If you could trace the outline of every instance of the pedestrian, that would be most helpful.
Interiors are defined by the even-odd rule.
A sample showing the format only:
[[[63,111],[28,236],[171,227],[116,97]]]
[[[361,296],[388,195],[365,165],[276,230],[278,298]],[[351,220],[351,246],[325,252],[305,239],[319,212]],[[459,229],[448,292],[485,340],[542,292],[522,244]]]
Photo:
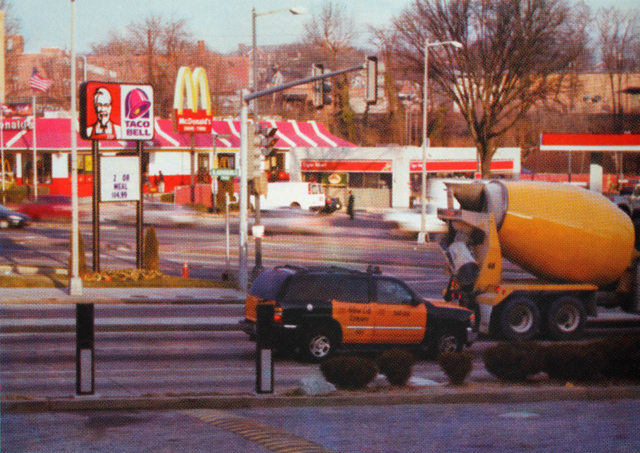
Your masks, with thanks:
[[[159,193],[164,193],[165,189],[164,176],[161,170],[159,173],[156,181]]]
[[[351,190],[349,192],[347,207],[347,212],[351,220],[354,220],[354,208],[355,198]]]

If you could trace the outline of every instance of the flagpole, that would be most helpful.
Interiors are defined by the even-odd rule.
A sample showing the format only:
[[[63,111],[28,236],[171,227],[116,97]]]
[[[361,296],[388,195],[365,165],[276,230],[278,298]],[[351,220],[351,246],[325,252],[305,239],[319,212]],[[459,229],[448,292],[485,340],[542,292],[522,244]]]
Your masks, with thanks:
[[[34,199],[37,200],[38,196],[38,186],[37,179],[38,181],[37,166],[37,155],[36,132],[36,98],[34,93],[32,97],[32,106],[34,122],[33,135],[33,165],[32,172],[33,176],[34,194]]]

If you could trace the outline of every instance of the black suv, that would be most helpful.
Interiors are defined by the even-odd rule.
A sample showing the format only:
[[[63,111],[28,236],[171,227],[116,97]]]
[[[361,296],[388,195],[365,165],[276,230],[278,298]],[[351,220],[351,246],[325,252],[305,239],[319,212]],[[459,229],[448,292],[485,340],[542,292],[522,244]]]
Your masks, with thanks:
[[[366,272],[336,267],[305,267],[283,266],[262,272],[250,288],[245,305],[244,331],[255,340],[257,304],[274,304],[274,343],[276,348],[284,350],[299,350],[307,359],[318,362],[330,356],[340,346],[380,347],[393,345],[411,348],[426,349],[431,358],[444,351],[461,351],[464,345],[470,345],[475,338],[473,312],[465,308],[442,301],[427,300],[419,296],[401,280],[380,273],[378,268],[371,268]]]

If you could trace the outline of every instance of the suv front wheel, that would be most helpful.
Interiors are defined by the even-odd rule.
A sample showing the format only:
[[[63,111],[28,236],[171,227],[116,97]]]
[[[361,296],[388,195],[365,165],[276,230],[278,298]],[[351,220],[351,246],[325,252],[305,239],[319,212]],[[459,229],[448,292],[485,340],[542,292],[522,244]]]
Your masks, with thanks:
[[[338,336],[328,328],[321,328],[319,329],[315,329],[304,335],[301,346],[301,352],[306,359],[314,363],[318,363],[333,355],[339,343]]]
[[[427,354],[429,359],[436,359],[439,354],[446,352],[460,352],[463,348],[463,341],[459,335],[451,328],[442,328],[434,335],[432,340],[429,342]]]

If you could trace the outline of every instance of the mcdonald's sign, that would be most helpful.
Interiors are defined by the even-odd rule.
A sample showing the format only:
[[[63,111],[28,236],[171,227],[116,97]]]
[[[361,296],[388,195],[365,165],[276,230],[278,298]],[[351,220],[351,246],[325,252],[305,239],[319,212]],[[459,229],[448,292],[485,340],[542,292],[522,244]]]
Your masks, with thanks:
[[[173,122],[175,131],[181,133],[211,133],[212,129],[212,113],[210,92],[207,78],[205,70],[200,67],[195,68],[193,72],[187,67],[181,67],[178,72],[174,94],[174,115]]]

